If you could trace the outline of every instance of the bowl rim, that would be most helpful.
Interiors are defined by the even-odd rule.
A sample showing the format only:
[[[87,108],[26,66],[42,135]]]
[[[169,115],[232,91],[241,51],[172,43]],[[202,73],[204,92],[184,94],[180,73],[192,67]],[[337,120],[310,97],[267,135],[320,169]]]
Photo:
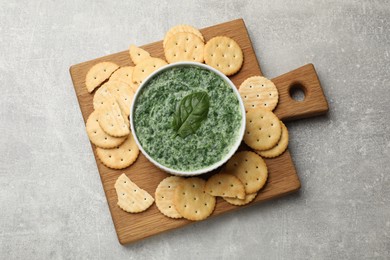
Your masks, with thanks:
[[[130,111],[130,125],[132,134],[135,140],[137,145],[146,158],[156,166],[164,171],[175,175],[182,176],[191,176],[200,175],[211,171],[216,169],[221,166],[225,163],[232,157],[239,147],[243,139],[246,123],[246,113],[244,105],[241,97],[236,87],[232,81],[225,75],[219,71],[212,67],[202,63],[194,62],[178,62],[169,64],[162,67],[158,69],[152,73],[141,83],[136,92],[134,96]],[[136,102],[143,88],[147,85],[149,81],[157,75],[166,70],[176,67],[180,67],[181,66],[196,66],[213,72],[222,78],[233,90],[239,102],[239,105],[242,116],[241,122],[241,126],[235,142],[229,151],[222,159],[215,163],[204,168],[199,169],[192,171],[186,171],[174,169],[168,167],[161,164],[151,157],[143,148],[138,139],[135,129],[134,124],[134,120],[133,116],[135,108]]]

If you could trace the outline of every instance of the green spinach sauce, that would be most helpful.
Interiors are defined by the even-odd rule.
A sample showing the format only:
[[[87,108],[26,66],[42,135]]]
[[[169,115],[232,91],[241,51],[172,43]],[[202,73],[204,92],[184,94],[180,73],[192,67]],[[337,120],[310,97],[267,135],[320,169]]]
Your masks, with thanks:
[[[191,171],[208,167],[219,161],[227,154],[238,137],[242,118],[238,98],[228,84],[219,76],[213,72],[196,66],[180,66],[163,71],[148,82],[148,85],[143,88],[136,101],[134,113],[134,127],[139,141],[145,151],[155,160],[165,166],[176,170]],[[195,132],[183,138],[177,135],[175,130],[172,126],[177,105],[184,97],[197,92],[206,92],[209,97],[209,109],[206,118]]]

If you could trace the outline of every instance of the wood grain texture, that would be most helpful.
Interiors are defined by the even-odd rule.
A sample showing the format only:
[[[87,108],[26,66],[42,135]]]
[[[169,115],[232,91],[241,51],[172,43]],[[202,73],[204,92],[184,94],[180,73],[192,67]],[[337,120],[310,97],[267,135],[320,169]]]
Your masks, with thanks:
[[[112,170],[103,165],[96,156],[95,147],[91,144],[94,151],[99,172],[119,241],[122,244],[133,242],[157,234],[193,223],[184,219],[170,219],[159,212],[155,204],[146,211],[138,214],[130,214],[123,211],[117,206],[117,198],[114,186],[115,181],[123,172],[140,187],[154,196],[155,190],[160,181],[169,175],[155,167],[141,154],[133,165],[123,170]],[[275,111],[280,118],[287,120],[316,115],[327,111],[326,101],[313,66],[308,65],[274,79],[280,95],[279,103]],[[230,78],[237,87],[247,78],[256,75],[262,75],[259,65],[243,20],[239,19],[200,30],[207,41],[215,36],[223,35],[233,38],[242,48],[244,55],[244,63],[240,72]],[[250,206],[256,203],[285,195],[300,189],[300,182],[288,150],[277,158],[265,160],[269,171],[269,178],[266,185],[261,191],[253,202],[246,206]],[[112,61],[121,66],[132,65],[127,50],[90,61],[71,66],[70,71],[82,114],[85,122],[93,109],[92,101],[94,96],[88,93],[85,86],[85,76],[90,67],[101,61]],[[292,100],[288,93],[292,85],[298,83],[305,87],[305,91],[309,98],[300,104],[296,104],[296,101]],[[211,217],[243,208],[231,205],[218,197],[215,210]],[[164,58],[162,41],[141,46],[155,57]],[[239,149],[248,149],[244,144]]]

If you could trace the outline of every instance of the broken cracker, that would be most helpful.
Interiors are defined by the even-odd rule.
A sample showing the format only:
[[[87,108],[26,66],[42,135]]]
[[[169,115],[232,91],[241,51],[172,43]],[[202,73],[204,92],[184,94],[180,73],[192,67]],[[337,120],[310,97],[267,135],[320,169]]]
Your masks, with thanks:
[[[149,58],[142,61],[135,66],[133,74],[133,82],[137,85],[141,84],[151,73],[163,66],[168,64],[165,61],[159,58]]]
[[[123,173],[123,174],[119,176],[115,183],[115,189],[117,194],[118,200],[117,205],[123,210],[130,213],[137,213],[142,212],[149,208],[153,204],[154,200],[152,196],[147,192],[139,187],[134,183]]]
[[[111,74],[119,68],[120,67],[116,64],[112,62],[100,62],[91,67],[89,71],[87,72],[85,80],[86,87],[89,93],[91,93],[94,89],[98,87],[111,76]]]
[[[150,54],[146,51],[141,48],[138,47],[134,45],[130,45],[129,50],[129,52],[131,59],[135,65],[139,64],[141,62],[146,59],[151,58]]]
[[[98,111],[99,115],[98,120],[99,124],[106,133],[112,136],[116,137],[120,137],[128,135],[130,131],[129,125],[124,116],[115,98],[110,98],[100,107]]]

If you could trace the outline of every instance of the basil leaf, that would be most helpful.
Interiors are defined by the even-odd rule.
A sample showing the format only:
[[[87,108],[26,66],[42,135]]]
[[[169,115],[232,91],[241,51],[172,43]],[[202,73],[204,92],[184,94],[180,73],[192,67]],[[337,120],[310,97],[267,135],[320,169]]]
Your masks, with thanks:
[[[172,125],[174,129],[180,137],[184,138],[189,135],[195,133],[197,129],[199,129],[202,123],[207,117],[210,105],[208,93],[204,92],[197,92],[188,95],[183,98],[177,106],[175,111],[173,120]]]

